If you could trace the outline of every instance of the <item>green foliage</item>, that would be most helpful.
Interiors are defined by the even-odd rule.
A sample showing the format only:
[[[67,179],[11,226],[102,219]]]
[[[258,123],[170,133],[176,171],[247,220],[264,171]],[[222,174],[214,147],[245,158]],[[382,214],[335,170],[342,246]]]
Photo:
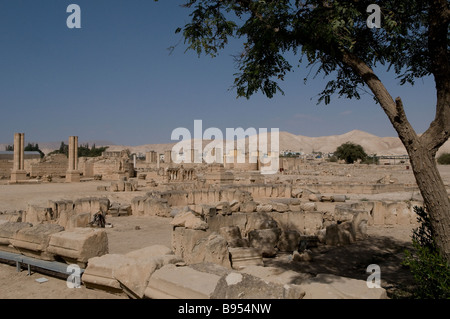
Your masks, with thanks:
[[[440,155],[437,160],[438,164],[445,165],[450,165],[450,153],[444,153]]]
[[[419,228],[415,229],[412,236],[413,252],[409,251],[404,252],[406,256],[403,262],[404,265],[409,267],[417,285],[417,289],[414,292],[414,297],[422,299],[450,299],[450,267],[443,256],[440,253],[434,241],[434,233],[428,213],[421,207],[416,207],[413,208],[418,217],[417,219],[420,224]]]
[[[90,149],[89,144],[84,144],[86,145],[80,145],[78,148],[78,157],[98,157],[102,155],[102,153],[109,147],[101,147],[97,148],[95,145],[95,143]]]
[[[351,164],[358,160],[359,159],[363,161],[367,159],[367,155],[364,150],[362,146],[360,145],[349,142],[347,142],[338,147],[334,153],[334,156],[341,160],[345,160],[347,164]]]
[[[24,151],[31,152],[37,152],[39,153],[41,158],[42,158],[46,155],[39,149],[39,145],[36,143],[37,144],[32,143],[28,143],[26,147],[25,145]],[[5,151],[14,151],[14,146],[12,145],[8,145],[5,147]]]
[[[102,155],[102,153],[109,147],[101,147],[97,148],[94,143],[93,147],[89,147],[89,144],[84,144],[86,145],[82,145],[78,146],[78,157],[97,157]],[[50,153],[49,154],[49,155],[56,154],[63,154],[67,156],[68,156],[68,145],[63,142],[61,142],[60,148]]]
[[[259,91],[269,97],[279,92],[283,92],[279,84],[293,68],[293,63],[286,58],[292,53],[297,56],[296,65],[306,61],[313,75],[333,76],[319,95],[319,102],[330,103],[332,94],[349,98],[360,98],[360,93],[364,91],[364,79],[356,75],[349,67],[342,63],[344,54],[352,54],[373,69],[377,64],[386,65],[394,70],[402,84],[409,83],[413,84],[416,79],[429,75],[433,72],[428,42],[430,2],[417,0],[360,0],[356,1],[340,0],[325,1],[319,0],[236,1],[228,0],[187,0],[183,6],[191,11],[190,22],[175,31],[183,35],[188,50],[214,57],[229,43],[230,38],[242,38],[245,42],[241,53],[236,56],[238,71],[234,82],[238,97],[249,97]],[[369,15],[366,10],[370,4],[378,4],[382,11],[382,29],[369,29],[366,22]]]
[[[51,152],[47,155],[59,154],[63,154],[67,156],[68,156],[68,145],[66,144],[62,141],[60,145],[60,148],[57,150]]]
[[[45,154],[39,149],[39,145],[36,143],[37,144],[29,143],[28,143],[26,147],[25,146],[24,151],[30,151],[39,152],[41,158],[43,158]]]

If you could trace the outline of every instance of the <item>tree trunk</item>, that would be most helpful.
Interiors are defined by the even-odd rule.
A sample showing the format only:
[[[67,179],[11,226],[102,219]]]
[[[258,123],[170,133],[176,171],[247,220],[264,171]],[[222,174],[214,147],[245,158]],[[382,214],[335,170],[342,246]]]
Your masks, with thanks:
[[[409,154],[411,164],[416,180],[418,186],[421,192],[424,202],[424,206],[430,217],[435,237],[435,241],[441,253],[450,264],[450,200],[445,186],[438,170],[434,156],[420,145],[405,145]]]
[[[435,243],[450,266],[450,200],[436,164],[435,157],[437,151],[448,139],[450,133],[449,126],[449,108],[450,93],[442,83],[443,82],[450,87],[450,81],[438,82],[437,86],[438,96],[436,118],[431,124],[429,128],[420,138],[416,133],[407,119],[401,98],[393,99],[381,81],[369,66],[357,57],[349,53],[344,53],[342,61],[354,70],[364,81],[375,95],[384,111],[398,134],[409,155],[411,163],[417,184],[424,200],[424,205],[430,217],[435,237]]]

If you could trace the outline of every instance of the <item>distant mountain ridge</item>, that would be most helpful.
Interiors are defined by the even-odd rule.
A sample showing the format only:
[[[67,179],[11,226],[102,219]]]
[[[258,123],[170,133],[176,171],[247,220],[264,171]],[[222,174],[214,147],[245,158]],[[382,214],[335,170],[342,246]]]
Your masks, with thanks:
[[[398,137],[381,137],[359,130],[353,130],[341,135],[337,135],[318,137],[309,137],[300,135],[296,135],[288,132],[279,132],[279,139],[280,151],[289,151],[308,153],[316,152],[331,153],[335,151],[337,147],[347,142],[352,142],[361,145],[368,154],[376,154],[380,156],[397,155],[407,155],[407,151]],[[128,149],[133,153],[145,153],[152,150],[161,153],[172,148],[177,142],[172,143],[160,144],[149,144],[137,146],[115,145],[110,145],[109,150],[113,151],[116,150]],[[443,145],[438,153],[438,155],[444,152],[450,152],[450,140]]]
[[[353,130],[344,134],[318,137],[309,137],[301,135],[297,135],[287,132],[279,132],[279,146],[280,151],[288,151],[308,153],[316,152],[331,153],[335,151],[337,147],[347,142],[352,142],[361,145],[368,154],[387,155],[407,155],[406,150],[398,137],[381,137],[359,130]],[[155,151],[161,154],[170,149],[179,142],[177,140],[172,143],[158,144],[149,144],[134,146],[120,145],[116,145],[109,141],[100,140],[80,141],[80,145],[88,143],[91,147],[94,143],[97,147],[108,146],[108,150],[112,151],[128,149],[133,153],[144,154],[149,151]],[[41,150],[46,154],[54,150],[59,149],[61,142],[37,142],[29,141],[32,143],[38,143]],[[450,153],[450,140],[439,149],[438,155],[445,152]],[[0,150],[4,150],[8,144],[0,144]],[[209,144],[209,141],[204,141],[203,145]],[[24,142],[28,145],[28,140]],[[63,141],[67,144],[69,141]]]

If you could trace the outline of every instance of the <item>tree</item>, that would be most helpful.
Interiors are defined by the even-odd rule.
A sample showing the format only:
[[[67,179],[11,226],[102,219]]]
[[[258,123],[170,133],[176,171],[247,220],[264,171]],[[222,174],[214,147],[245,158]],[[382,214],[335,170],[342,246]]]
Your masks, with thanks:
[[[334,153],[334,154],[337,158],[341,160],[345,160],[347,164],[352,164],[359,159],[360,160],[365,160],[368,156],[361,145],[356,144],[349,142],[347,142],[338,147]]]
[[[450,165],[450,153],[444,153],[440,155],[437,160],[438,164],[445,165]]]
[[[333,95],[351,98],[360,98],[361,89],[368,88],[391,122],[409,155],[414,174],[435,231],[437,245],[450,263],[450,201],[435,161],[436,152],[450,137],[450,81],[449,36],[450,8],[447,0],[300,0],[293,1],[285,0],[186,0],[185,7],[192,10],[189,23],[177,29],[177,33],[181,32],[190,50],[214,56],[226,46],[231,37],[244,38],[243,51],[236,59],[238,70],[234,83],[238,96],[248,98],[259,90],[270,98],[280,90],[279,83],[292,68],[286,57],[286,53],[292,52],[300,56],[300,65],[306,59],[309,67],[317,67],[315,74],[322,73],[330,79],[324,89],[319,95],[319,101],[329,105]],[[388,65],[397,75],[402,85],[429,76],[434,79],[436,90],[435,118],[423,134],[418,135],[408,121],[401,97],[394,99],[374,70],[378,65]],[[381,29],[369,29],[367,8],[371,3],[381,6],[383,20]]]
[[[39,149],[39,145],[38,144],[28,143],[26,147],[25,146],[24,151],[30,151],[37,152],[39,153],[41,158],[43,158],[45,154]]]

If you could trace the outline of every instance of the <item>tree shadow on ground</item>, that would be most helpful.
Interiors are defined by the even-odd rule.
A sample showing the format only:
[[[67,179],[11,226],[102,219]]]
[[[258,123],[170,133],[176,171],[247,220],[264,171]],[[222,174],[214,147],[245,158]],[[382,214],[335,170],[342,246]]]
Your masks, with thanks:
[[[405,250],[411,250],[413,246],[409,243],[404,241],[400,241],[392,237],[382,236],[372,236],[366,239],[361,240],[349,245],[343,246],[334,246],[320,245],[316,248],[311,248],[312,261],[293,261],[291,255],[286,255],[271,259],[264,259],[265,266],[273,266],[302,273],[307,273],[315,276],[318,274],[329,274],[362,280],[366,280],[371,273],[366,272],[369,265],[375,264],[379,266],[381,271],[381,286],[386,289],[390,297],[399,298],[403,296],[408,297],[413,288],[414,282],[413,277],[408,268],[401,265],[405,255]]]

